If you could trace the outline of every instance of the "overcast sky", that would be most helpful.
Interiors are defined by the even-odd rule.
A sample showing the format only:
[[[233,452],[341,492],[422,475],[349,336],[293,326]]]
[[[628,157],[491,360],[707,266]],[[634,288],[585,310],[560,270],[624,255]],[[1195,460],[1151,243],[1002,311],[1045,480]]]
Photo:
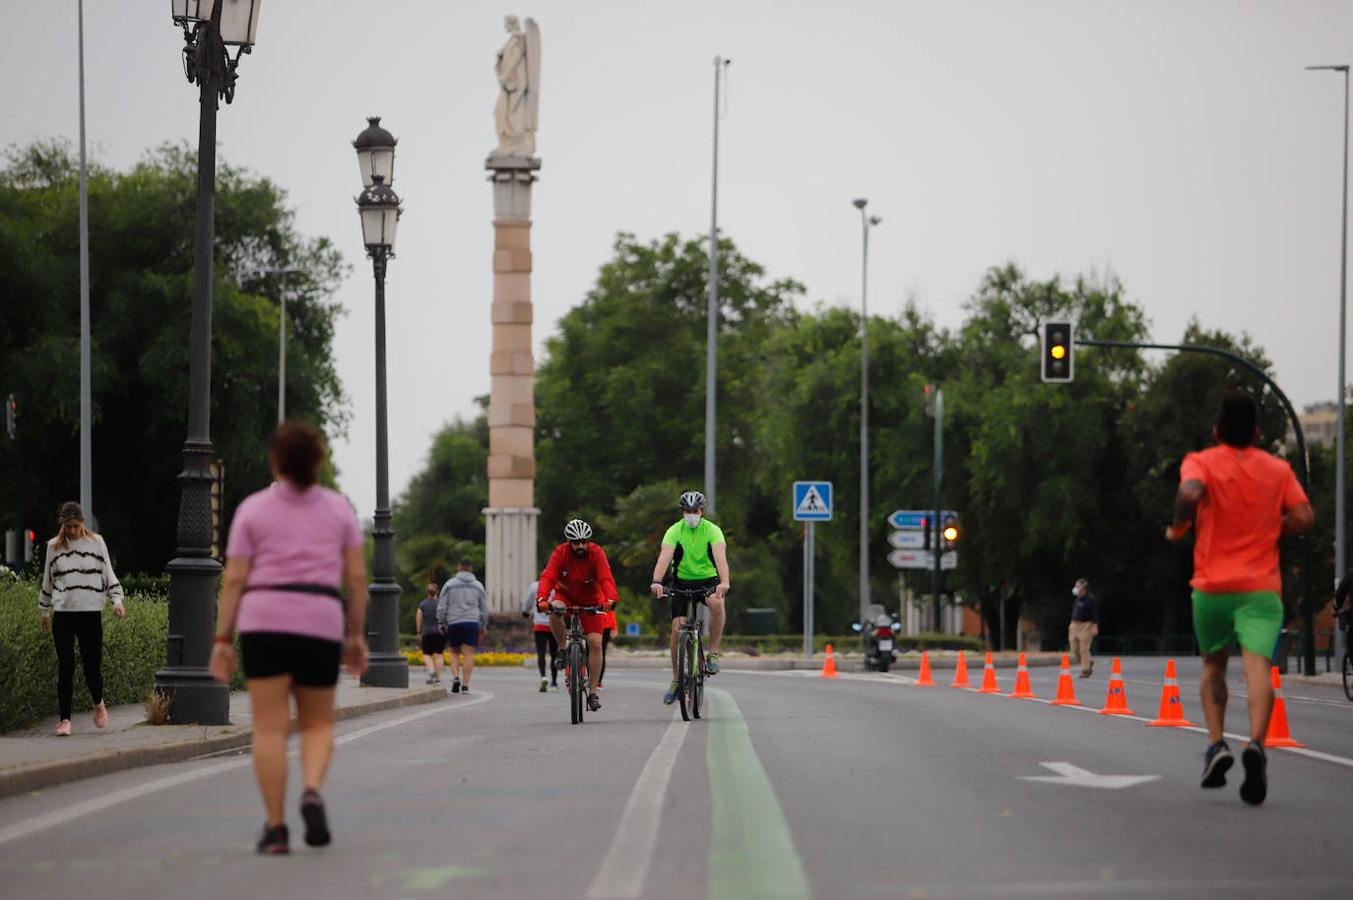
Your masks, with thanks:
[[[543,36],[543,68],[533,238],[536,353],[561,316],[581,299],[621,229],[648,240],[673,230],[692,237],[709,229],[713,56],[733,59],[721,154],[720,227],[772,275],[805,282],[811,303],[859,304],[860,233],[852,198],[865,195],[884,221],[871,238],[871,313],[894,316],[909,299],[949,327],[988,266],[1014,260],[1035,278],[1112,270],[1149,315],[1154,339],[1176,341],[1189,319],[1255,336],[1276,363],[1278,380],[1299,405],[1336,397],[1343,78],[1302,68],[1353,58],[1353,3],[1329,2],[1090,2],[868,2],[764,0],[656,2],[415,3],[408,0],[270,0],[263,4],[256,49],[242,60],[237,95],[218,120],[221,157],[283,185],[304,235],[329,235],[354,267],[337,298],[348,311],[335,340],[336,362],[353,407],[349,436],[334,447],[343,486],[366,516],[374,505],[374,407],[371,278],[352,201],[360,182],[350,141],[374,114],[399,138],[395,186],[407,206],[388,280],[391,484],[397,495],[422,465],[434,431],[454,417],[469,417],[489,385],[492,207],[482,162],[493,143],[494,63],[506,12],[536,18]],[[182,78],[179,31],[170,23],[168,0],[88,0],[86,7],[87,134],[92,154],[103,164],[123,169],[164,141],[197,141],[197,91]],[[3,1],[1,144],[78,133],[76,0]]]

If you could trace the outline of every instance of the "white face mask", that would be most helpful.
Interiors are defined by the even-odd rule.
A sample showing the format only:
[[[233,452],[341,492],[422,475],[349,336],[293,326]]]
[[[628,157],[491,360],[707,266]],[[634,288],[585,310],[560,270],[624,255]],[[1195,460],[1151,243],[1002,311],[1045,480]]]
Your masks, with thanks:
[[[685,513],[683,517],[685,524],[690,528],[694,529],[699,526],[702,516],[698,513]]]

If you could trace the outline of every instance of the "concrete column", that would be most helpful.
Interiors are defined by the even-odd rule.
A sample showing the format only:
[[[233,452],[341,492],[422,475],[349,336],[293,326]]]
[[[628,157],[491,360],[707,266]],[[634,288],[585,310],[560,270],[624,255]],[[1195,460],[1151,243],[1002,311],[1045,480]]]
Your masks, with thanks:
[[[532,158],[492,156],[486,162],[494,198],[494,286],[491,306],[492,340],[490,359],[491,384],[489,410],[490,442],[488,462],[489,506],[482,511],[486,517],[486,587],[491,611],[516,612],[526,589],[539,573],[536,556],[538,511],[534,506],[534,371],[532,325],[530,228],[531,188],[541,161]]]

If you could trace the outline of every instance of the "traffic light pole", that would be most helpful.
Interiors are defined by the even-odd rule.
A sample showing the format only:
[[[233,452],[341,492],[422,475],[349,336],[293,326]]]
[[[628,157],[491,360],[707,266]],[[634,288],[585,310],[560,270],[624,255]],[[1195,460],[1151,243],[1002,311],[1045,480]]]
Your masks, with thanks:
[[[938,634],[941,630],[941,603],[940,592],[942,576],[942,555],[944,551],[941,517],[941,497],[943,466],[943,420],[944,408],[942,388],[937,388],[935,396],[935,428],[934,435],[933,488],[934,514],[932,543],[933,553],[933,614],[932,629]]]
[[[1260,366],[1237,354],[1221,348],[1190,344],[1166,344],[1085,339],[1076,339],[1075,345],[1110,348],[1147,349],[1202,353],[1222,357],[1242,366],[1262,379],[1280,401],[1287,414],[1294,433],[1298,451],[1297,475],[1309,497],[1311,491],[1306,444],[1301,423],[1289,399],[1273,379]],[[1297,540],[1300,547],[1301,570],[1300,587],[1300,606],[1303,634],[1302,645],[1303,675],[1315,676],[1314,620],[1314,607],[1311,588],[1312,570],[1312,552],[1308,535],[1298,535]]]

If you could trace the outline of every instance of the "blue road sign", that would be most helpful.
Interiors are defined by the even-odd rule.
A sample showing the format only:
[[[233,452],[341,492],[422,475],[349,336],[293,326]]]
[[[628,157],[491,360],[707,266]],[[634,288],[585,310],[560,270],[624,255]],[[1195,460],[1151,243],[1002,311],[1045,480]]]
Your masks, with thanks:
[[[895,510],[888,517],[888,524],[895,529],[904,530],[924,530],[927,521],[934,518],[934,510]],[[946,516],[956,515],[952,510],[944,510],[941,515]]]
[[[626,624],[626,636],[638,636],[641,632],[640,624],[636,622],[631,622]]]
[[[793,518],[797,521],[829,521],[832,517],[832,482],[810,481],[795,481],[793,485]]]

